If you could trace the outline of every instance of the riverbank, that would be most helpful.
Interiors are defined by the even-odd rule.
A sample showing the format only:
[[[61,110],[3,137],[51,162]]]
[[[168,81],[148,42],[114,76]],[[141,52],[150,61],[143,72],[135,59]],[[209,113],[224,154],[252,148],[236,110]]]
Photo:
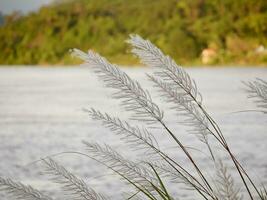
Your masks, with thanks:
[[[5,17],[5,22],[0,28],[0,64],[78,64],[79,60],[71,57],[68,52],[70,48],[78,48],[84,50],[92,49],[115,63],[126,65],[138,64],[137,59],[130,55],[130,48],[125,42],[130,34],[138,34],[154,43],[165,53],[169,55],[182,65],[198,65],[202,63],[212,65],[267,65],[267,45],[266,32],[267,28],[266,17],[266,0],[234,0],[229,0],[214,2],[214,0],[196,1],[178,0],[159,0],[155,1],[147,0],[129,0],[125,1],[117,0],[91,0],[59,1],[55,4],[48,5],[35,12],[22,16],[18,11]]]

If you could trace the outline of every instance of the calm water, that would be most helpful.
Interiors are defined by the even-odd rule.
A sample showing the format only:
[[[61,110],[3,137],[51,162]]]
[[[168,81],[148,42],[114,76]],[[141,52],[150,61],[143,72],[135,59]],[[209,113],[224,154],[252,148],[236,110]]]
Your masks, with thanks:
[[[119,107],[119,101],[111,99],[111,91],[104,88],[89,68],[39,68],[24,67],[20,68],[0,68],[0,175],[13,178],[35,186],[40,189],[45,189],[57,196],[57,186],[51,184],[47,176],[41,175],[43,165],[39,162],[30,164],[42,157],[65,151],[86,151],[81,140],[103,142],[111,145],[123,154],[133,159],[138,159],[139,155],[127,148],[119,139],[98,123],[92,121],[82,109],[93,107],[123,118],[128,116],[123,109]],[[204,105],[219,124],[238,158],[253,177],[267,183],[267,161],[266,157],[267,147],[267,115],[255,112],[231,113],[237,111],[255,109],[255,105],[247,99],[241,81],[251,80],[256,77],[267,79],[267,68],[248,68],[242,69],[238,68],[200,69],[191,68],[187,72],[195,79],[204,98]],[[54,158],[65,165],[67,169],[84,178],[87,183],[98,191],[104,192],[115,199],[121,199],[119,195],[130,190],[120,180],[109,171],[95,162],[83,157],[71,154],[65,154]],[[179,125],[178,121],[180,116],[170,109],[165,111],[167,124],[187,146],[203,149],[196,137],[186,133],[185,128]],[[157,97],[157,93],[146,79],[145,73],[150,73],[151,69],[124,69],[131,76],[141,82],[145,88],[153,91],[152,95],[164,110],[169,108],[161,101],[163,97]],[[155,134],[163,148],[186,165],[187,161],[179,151],[174,146],[160,129],[155,129]],[[208,161],[202,152],[191,150],[195,157],[206,170],[213,167],[207,165]],[[187,190],[178,190],[177,186],[172,188],[174,193],[178,193],[187,199]],[[224,154],[218,150],[217,154],[226,159]]]

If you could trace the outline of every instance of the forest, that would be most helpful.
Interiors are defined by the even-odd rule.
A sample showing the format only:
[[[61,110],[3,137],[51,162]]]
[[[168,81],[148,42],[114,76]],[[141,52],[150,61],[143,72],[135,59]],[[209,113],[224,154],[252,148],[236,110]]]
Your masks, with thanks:
[[[113,62],[124,65],[139,65],[137,59],[129,54],[129,48],[125,42],[129,34],[138,34],[150,40],[179,63],[185,65],[203,65],[201,58],[205,49],[212,51],[212,59],[203,64],[214,65],[267,65],[267,0],[261,0],[178,0],[79,0],[69,1],[54,2],[50,5],[41,7],[38,11],[24,15],[19,12],[15,12],[9,15],[1,16],[0,24],[0,65],[77,65],[80,61],[71,57],[68,50],[75,47],[84,50],[93,49]]]

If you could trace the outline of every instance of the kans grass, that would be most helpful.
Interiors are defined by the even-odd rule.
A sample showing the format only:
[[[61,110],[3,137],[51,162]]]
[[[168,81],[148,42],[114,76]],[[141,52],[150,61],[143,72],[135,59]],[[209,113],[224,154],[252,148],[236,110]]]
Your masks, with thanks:
[[[197,193],[199,199],[229,200],[250,199],[267,200],[267,189],[262,185],[257,185],[232,151],[225,138],[219,126],[206,110],[200,93],[195,82],[182,67],[178,66],[170,57],[165,55],[149,41],[143,39],[137,35],[131,35],[127,42],[132,46],[132,53],[139,57],[145,65],[156,68],[156,72],[152,74],[147,74],[147,78],[153,83],[171,109],[178,113],[181,125],[188,126],[188,132],[195,135],[206,147],[207,156],[212,162],[212,176],[208,176],[193,155],[190,150],[179,138],[179,132],[170,128],[164,119],[165,113],[153,100],[149,92],[115,65],[110,63],[98,54],[91,51],[85,53],[77,49],[72,49],[72,54],[82,59],[96,74],[106,87],[115,90],[113,97],[121,100],[121,106],[132,115],[129,120],[125,121],[119,118],[93,108],[86,110],[93,120],[99,121],[109,130],[120,136],[122,142],[124,142],[142,155],[139,160],[133,161],[123,156],[108,145],[102,145],[83,140],[87,152],[73,152],[71,153],[82,155],[89,159],[92,159],[105,166],[119,176],[131,187],[132,191],[127,191],[125,199],[136,199],[167,200],[180,199],[181,197],[172,195],[172,191],[169,191],[168,184],[177,184],[177,189],[185,188]],[[61,185],[63,192],[67,194],[67,199],[88,200],[100,200],[109,199],[109,194],[100,194],[84,182],[55,161],[50,156],[42,159],[45,168],[44,172],[50,176],[52,181]],[[31,187],[7,178],[0,177],[0,191],[7,193],[12,198],[26,200],[52,200],[53,198]],[[254,99],[259,111],[266,115],[267,109],[267,82],[259,78],[251,82],[244,82],[249,97]],[[189,162],[184,163],[176,159],[160,148],[160,142],[156,140],[153,134],[154,128],[161,128],[163,134],[176,145],[176,151],[182,151]],[[226,153],[231,162],[231,166],[222,160],[214,147],[215,143]],[[237,175],[235,178],[228,172],[229,167],[234,167]],[[236,178],[240,179],[241,185],[236,184]],[[131,125],[137,120],[137,125]]]

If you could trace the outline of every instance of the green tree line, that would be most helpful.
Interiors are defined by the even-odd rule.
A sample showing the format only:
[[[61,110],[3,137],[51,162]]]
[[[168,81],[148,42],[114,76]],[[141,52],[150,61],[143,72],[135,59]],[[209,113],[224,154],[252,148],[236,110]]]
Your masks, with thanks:
[[[69,55],[68,50],[74,47],[84,50],[93,49],[114,62],[121,64],[137,64],[137,60],[128,53],[129,49],[125,43],[129,34],[134,33],[140,34],[143,38],[148,38],[181,64],[201,64],[201,54],[204,49],[212,49],[216,54],[210,64],[240,64],[267,65],[267,55],[265,47],[267,46],[267,0],[261,0],[178,0],[76,0],[74,1],[65,1],[40,8],[37,12],[21,15],[17,12],[4,17],[4,23],[0,28],[0,64],[75,64],[79,62]],[[260,53],[254,50],[261,46]]]

